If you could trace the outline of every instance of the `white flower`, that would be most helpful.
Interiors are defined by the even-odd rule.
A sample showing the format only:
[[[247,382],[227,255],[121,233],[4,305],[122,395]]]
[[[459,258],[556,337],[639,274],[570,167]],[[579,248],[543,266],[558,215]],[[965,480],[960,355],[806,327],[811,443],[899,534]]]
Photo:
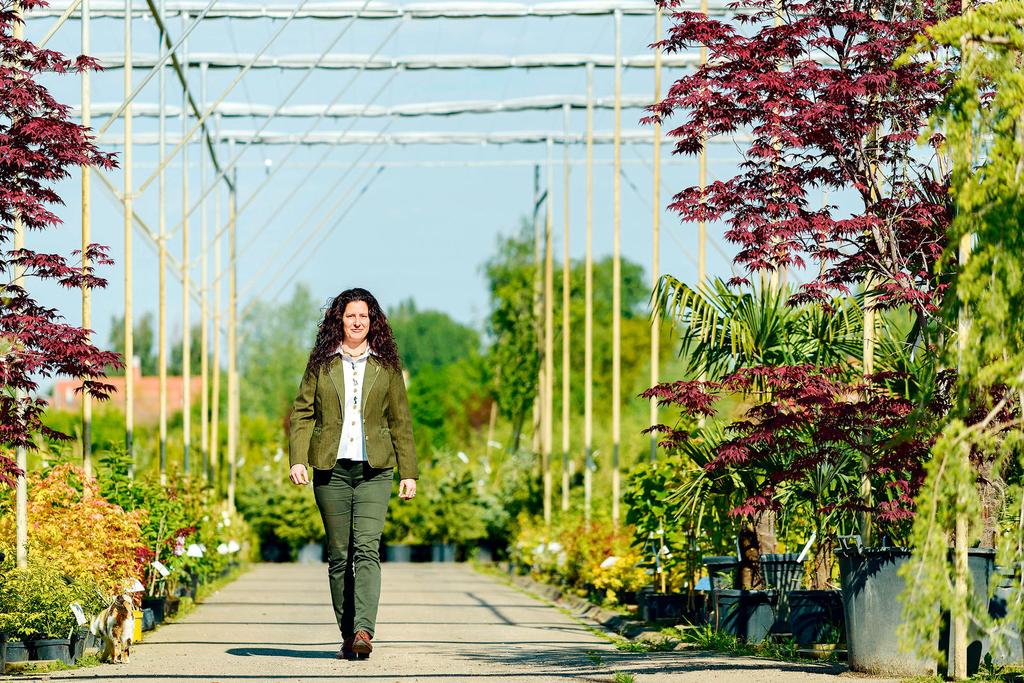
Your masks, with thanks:
[[[238,552],[240,550],[240,546],[236,540],[232,539],[228,541],[227,547],[229,552],[232,553]]]
[[[230,552],[226,543],[222,543],[218,545],[216,550],[218,554],[227,554]]]
[[[608,556],[600,565],[601,569],[606,569],[611,567],[617,563],[620,558],[616,556]]]
[[[466,453],[459,451],[456,456],[465,464],[469,464],[469,459]]]
[[[548,550],[551,552],[556,553],[562,550],[563,546],[557,541],[553,541],[548,544]]]
[[[188,557],[195,558],[203,558],[203,551],[198,544],[193,543],[188,546],[186,553]]]

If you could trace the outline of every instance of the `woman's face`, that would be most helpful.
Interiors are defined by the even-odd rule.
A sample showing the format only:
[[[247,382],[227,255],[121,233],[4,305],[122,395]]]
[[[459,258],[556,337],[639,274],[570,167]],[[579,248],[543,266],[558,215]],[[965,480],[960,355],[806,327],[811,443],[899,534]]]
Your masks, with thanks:
[[[363,301],[354,301],[347,303],[343,316],[344,343],[350,347],[355,347],[361,344],[365,340],[369,330],[370,319],[367,304]]]

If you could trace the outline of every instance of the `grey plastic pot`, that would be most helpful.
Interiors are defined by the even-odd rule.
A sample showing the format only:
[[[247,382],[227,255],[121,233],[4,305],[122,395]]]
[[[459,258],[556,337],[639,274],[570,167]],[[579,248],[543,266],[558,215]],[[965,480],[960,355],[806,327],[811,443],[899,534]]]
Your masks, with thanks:
[[[993,663],[998,666],[1018,666],[1024,663],[1024,646],[1022,642],[1021,629],[1015,624],[1007,624],[1001,628],[1002,647],[991,651]],[[1000,580],[989,602],[989,615],[994,618],[999,619],[1006,617],[1008,613],[1008,606],[1012,600],[1016,599],[1012,570],[1008,571],[998,566],[996,570],[1000,576]]]
[[[86,646],[86,642],[89,632],[87,628],[82,626],[72,633],[70,641],[70,647],[72,660],[76,662],[83,656]]]
[[[31,651],[28,643],[20,639],[15,638],[6,640],[5,657],[4,655],[5,664],[15,662],[27,661],[31,658],[30,655]]]
[[[453,544],[442,544],[436,543],[431,546],[431,561],[447,563],[456,561],[456,546]]]
[[[35,657],[39,660],[57,660],[69,665],[73,664],[70,639],[45,639],[34,641],[35,648]]]
[[[405,544],[396,544],[385,546],[385,562],[412,562],[412,546]]]
[[[910,558],[910,551],[891,548],[869,548],[858,551],[837,550],[840,570],[844,614],[846,625],[849,667],[853,671],[878,675],[901,676],[935,675],[938,671],[937,662],[901,650],[897,630],[903,615],[902,599],[905,583],[898,571]],[[976,597],[985,601],[990,578],[994,570],[994,550],[972,549],[969,553],[969,568]],[[968,634],[968,674],[976,673],[989,649],[988,639],[971,629]],[[946,627],[937,644],[939,650],[948,652],[950,644]],[[948,620],[945,615],[936,612],[936,619]]]
[[[763,590],[749,591],[730,589],[717,591],[717,626],[718,630],[731,634],[750,644],[760,643],[767,638],[775,622],[775,603],[778,593],[773,590]]]
[[[142,608],[145,613],[148,608],[152,613],[155,624],[161,624],[165,619],[165,598],[144,598],[142,601]]]

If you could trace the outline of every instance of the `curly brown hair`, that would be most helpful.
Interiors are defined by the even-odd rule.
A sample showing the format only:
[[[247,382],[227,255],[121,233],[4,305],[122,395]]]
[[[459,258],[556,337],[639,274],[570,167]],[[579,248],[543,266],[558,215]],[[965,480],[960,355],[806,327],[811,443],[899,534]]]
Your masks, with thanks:
[[[306,372],[315,372],[327,364],[343,340],[344,331],[343,318],[346,307],[349,303],[361,301],[367,305],[370,320],[367,338],[369,344],[380,363],[386,367],[397,372],[402,371],[396,343],[389,323],[386,316],[375,297],[368,290],[361,288],[351,288],[343,291],[331,300],[320,323],[317,336],[307,364]]]

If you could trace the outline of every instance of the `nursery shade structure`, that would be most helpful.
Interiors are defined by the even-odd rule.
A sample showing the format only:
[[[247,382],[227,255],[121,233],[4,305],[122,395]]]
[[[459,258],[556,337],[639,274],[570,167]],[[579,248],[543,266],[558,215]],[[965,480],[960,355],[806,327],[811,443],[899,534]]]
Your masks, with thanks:
[[[323,168],[327,154],[341,146],[379,150],[425,146],[466,148],[529,145],[562,146],[562,192],[558,193],[553,153],[546,165],[544,270],[551,269],[555,194],[563,196],[562,238],[566,240],[573,220],[568,197],[572,148],[586,146],[586,215],[587,321],[583,343],[588,361],[586,427],[587,515],[590,509],[592,292],[593,146],[612,145],[614,298],[620,302],[622,145],[658,150],[665,143],[658,130],[622,130],[622,110],[646,107],[659,96],[623,95],[622,73],[652,73],[656,85],[662,66],[689,70],[704,59],[699,53],[622,55],[623,18],[638,18],[659,26],[656,4],[644,1],[511,3],[487,2],[388,3],[368,1],[224,2],[217,0],[64,0],[31,13],[28,26],[49,41],[78,21],[83,52],[90,52],[90,32],[98,21],[119,22],[124,32],[120,51],[108,38],[97,56],[107,71],[92,80],[121,78],[122,100],[96,102],[86,79],[76,113],[95,127],[101,145],[120,147],[121,183],[99,172],[100,186],[120,204],[123,222],[125,396],[125,444],[134,453],[133,316],[135,284],[133,235],[137,231],[163,254],[161,269],[182,282],[181,314],[186,321],[191,304],[200,304],[202,362],[199,454],[193,465],[219,483],[218,398],[216,388],[223,336],[227,338],[227,503],[233,507],[239,420],[237,269],[246,250],[245,222],[253,196],[239,196],[239,162],[252,146],[324,151],[312,170]],[[580,73],[579,91],[498,98],[378,103],[375,96],[359,103],[338,93],[334,102],[293,102],[280,88],[260,87],[258,103],[228,100],[243,85],[289,74],[305,79],[313,72],[348,72],[353,80],[371,72],[387,72],[408,79],[432,73],[508,72],[522,69]],[[392,34],[410,21],[492,20],[506,22],[594,16],[614,30],[614,40],[597,37],[605,50],[516,54],[384,54]],[[349,54],[328,47],[322,54],[275,53],[278,37],[291,22],[329,20],[333,31],[369,22],[395,27],[372,51]],[[551,111],[562,125],[530,126],[518,131],[507,125],[462,126],[459,130],[388,130],[394,121],[407,118],[505,115]],[[234,52],[210,51],[200,40],[200,26],[242,23],[266,28],[267,37]],[[554,379],[548,372],[540,390],[543,455],[550,460]],[[613,429],[618,453],[620,376],[619,307],[613,306],[615,335]],[[165,170],[185,158],[179,211],[169,201]],[[615,94],[595,93],[594,72],[614,70]],[[137,148],[156,146],[155,160],[139,183]],[[89,239],[90,173],[83,176],[83,241]],[[370,161],[346,169],[366,168],[367,176],[350,184],[355,187],[378,178],[383,162]],[[541,351],[544,360],[553,359],[553,322],[548,315]],[[594,113],[614,111],[614,130],[594,131]],[[192,217],[200,222],[199,259],[188,241]],[[146,21],[159,39],[141,44],[133,33]],[[565,470],[571,446],[563,430],[563,508],[568,500]],[[369,119],[387,120],[383,130],[371,131],[351,127]],[[212,237],[206,234],[209,203],[219,206]],[[175,306],[162,294],[157,303],[162,321]],[[134,124],[157,117],[160,130],[136,130]],[[208,302],[221,296],[221,280],[228,280],[227,307]],[[586,110],[586,129],[573,125],[570,113]],[[656,235],[659,200],[657,171],[652,201]],[[181,118],[181,132],[165,130],[168,115]],[[567,370],[569,344],[578,342],[567,334],[563,342],[563,370]],[[156,207],[145,206],[151,183],[158,185]],[[362,194],[362,190],[336,208],[341,217]],[[190,164],[199,163],[199,187],[187,177]],[[342,130],[315,130],[322,120],[336,121]],[[652,340],[652,380],[657,378],[657,342]],[[313,121],[309,129],[296,131],[283,123]],[[703,8],[713,15],[726,13],[725,3]],[[617,473],[611,505],[618,518]],[[230,119],[249,119],[234,130],[225,125]],[[222,238],[227,238],[228,260],[221,261]],[[545,509],[550,511],[551,485],[545,486]],[[553,286],[543,296],[545,306],[554,302]],[[159,86],[158,103],[148,99],[154,84]],[[563,279],[562,302],[569,301],[568,281]],[[83,294],[83,321],[88,321],[88,297]],[[189,277],[199,263],[198,289]],[[217,88],[210,89],[212,74],[221,74]],[[305,238],[311,230],[301,225],[294,231]],[[562,384],[564,414],[568,374]],[[279,275],[295,275],[290,263]],[[191,145],[198,145],[200,154],[188,156]],[[711,141],[734,145],[738,138]],[[651,162],[659,169],[660,158],[655,152]],[[166,374],[166,352],[159,363]]]

